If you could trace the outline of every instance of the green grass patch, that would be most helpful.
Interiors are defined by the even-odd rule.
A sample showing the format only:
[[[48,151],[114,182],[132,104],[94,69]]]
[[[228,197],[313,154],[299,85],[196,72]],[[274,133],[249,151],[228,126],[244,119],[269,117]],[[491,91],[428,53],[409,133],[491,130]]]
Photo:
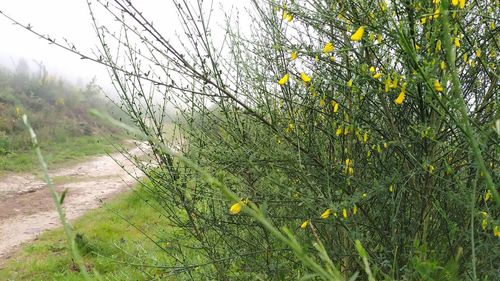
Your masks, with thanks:
[[[44,154],[49,165],[53,167],[55,165],[56,167],[62,163],[67,164],[73,162],[80,161],[86,157],[103,154],[114,150],[111,142],[120,142],[119,137],[107,139],[97,136],[80,136],[78,137],[68,137],[61,141],[44,143],[41,144],[42,151]],[[37,170],[39,167],[39,163],[33,150],[30,149],[26,151],[14,151],[5,155],[0,155],[0,174],[8,172],[24,172]]]
[[[150,233],[155,231],[161,219],[155,211],[140,198],[141,193],[134,192],[122,195],[108,203],[102,208],[90,211],[74,224],[78,247],[88,269],[95,270],[106,280],[149,280],[154,279],[154,271],[149,268],[145,271],[133,264],[142,264],[148,261],[144,259],[138,260],[135,256],[161,256],[159,248],[153,244],[148,242],[146,237],[138,229]],[[57,229],[43,234],[34,242],[27,245],[5,264],[0,272],[0,280],[84,280],[71,258],[68,248],[68,244],[62,229]]]

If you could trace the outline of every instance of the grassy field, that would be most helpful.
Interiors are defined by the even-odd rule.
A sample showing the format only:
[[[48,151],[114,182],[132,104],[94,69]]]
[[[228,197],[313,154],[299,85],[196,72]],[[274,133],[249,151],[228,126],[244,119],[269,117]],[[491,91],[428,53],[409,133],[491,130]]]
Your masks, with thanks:
[[[89,156],[98,155],[113,151],[113,147],[111,142],[119,142],[121,141],[117,138],[104,139],[103,137],[95,136],[81,136],[77,137],[67,137],[63,142],[51,142],[42,144],[42,150],[48,163],[52,167],[63,164],[67,164],[76,161],[80,161]],[[39,168],[39,163],[33,150],[30,149],[25,151],[15,151],[6,155],[0,155],[0,174],[10,172],[24,172],[36,170]]]
[[[154,209],[150,207],[141,199],[142,193],[133,192],[124,194],[112,200],[102,208],[91,211],[74,223],[75,232],[79,234],[78,245],[88,269],[97,271],[104,280],[149,280],[154,279],[154,269],[148,268],[147,272],[132,264],[145,263],[144,255],[154,255],[159,249],[147,240],[142,232],[150,233],[155,231],[156,227],[160,220]],[[67,249],[67,241],[61,228],[43,233],[35,242],[26,245],[0,269],[0,280],[83,280]],[[136,259],[135,256],[142,256],[143,260]]]

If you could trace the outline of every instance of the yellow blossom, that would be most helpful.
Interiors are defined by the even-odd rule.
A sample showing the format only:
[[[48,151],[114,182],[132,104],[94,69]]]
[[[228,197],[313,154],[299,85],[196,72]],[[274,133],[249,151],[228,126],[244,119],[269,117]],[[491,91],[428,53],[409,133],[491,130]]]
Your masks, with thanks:
[[[393,185],[390,185],[389,189],[389,193],[390,191],[392,194],[393,190]]]
[[[333,108],[333,112],[336,113],[338,111],[339,107],[339,105],[336,101],[332,100],[331,103]]]
[[[366,131],[364,134],[363,141],[366,143],[368,140],[368,134]]]
[[[286,20],[287,18],[287,22],[291,22],[293,19],[293,15],[292,14],[288,14]]]
[[[352,212],[353,210],[353,215],[356,215],[357,211],[357,206],[356,205],[354,206]]]
[[[465,0],[459,0],[459,7],[460,9],[464,9],[465,5],[466,0],[465,2]]]
[[[496,237],[500,237],[500,226],[495,226],[493,230],[494,232],[494,236]]]
[[[403,103],[405,96],[405,92],[403,91],[401,91],[399,95],[394,101],[395,104],[400,105]]]
[[[444,89],[441,84],[439,80],[436,79],[434,82],[434,89],[438,92],[443,92]]]
[[[338,136],[340,136],[342,133],[343,130],[340,126],[338,129],[337,127],[336,134]]]
[[[285,74],[278,82],[279,85],[284,85],[288,82],[289,78],[289,74]]]
[[[333,43],[332,42],[328,42],[323,48],[323,53],[327,54],[333,51],[334,49]]]
[[[362,198],[366,198],[367,196],[366,192],[365,194],[364,192],[362,195]]]
[[[396,88],[398,85],[398,80],[399,79],[395,78],[390,85],[390,88]]]
[[[385,85],[385,91],[386,93],[389,92],[391,84],[391,80],[390,77],[387,77],[387,78],[384,83]]]
[[[373,78],[377,79],[381,77],[383,75],[381,73],[377,73],[373,75]]]
[[[437,19],[440,15],[440,9],[439,8],[434,12],[433,17],[433,19]]]
[[[454,40],[454,43],[457,48],[461,46],[460,40],[457,36]]]
[[[479,49],[478,48],[475,52],[476,55],[479,59],[481,56],[481,50]]]
[[[331,62],[335,62],[335,60],[336,60],[334,56],[332,56],[329,58]]]
[[[436,168],[432,165],[429,165],[428,170],[431,175],[435,169]]]
[[[427,19],[428,18],[424,17],[420,19],[420,23],[423,25],[426,23]]]
[[[230,213],[234,215],[240,213],[242,206],[243,203],[240,200],[240,202],[233,204],[230,208]]]
[[[487,190],[484,197],[484,201],[487,202],[491,197],[491,191],[489,190]]]
[[[358,28],[355,33],[352,34],[351,39],[353,41],[358,41],[362,39],[364,32],[364,28],[365,30],[364,26],[362,26]]]
[[[309,83],[311,80],[311,79],[306,73],[302,72],[301,74],[301,78],[305,83]]]
[[[458,6],[459,4],[459,0],[453,0],[451,1],[453,6]]]
[[[482,223],[481,225],[483,230],[485,230],[488,223],[488,222],[485,218],[484,220],[483,218]]]
[[[284,11],[282,17],[283,21],[284,20],[288,18],[288,12],[286,11]]]
[[[305,220],[300,226],[301,229],[305,229],[308,225],[309,224],[309,220]]]
[[[349,87],[352,87],[353,81],[351,78],[347,83],[348,88]]]
[[[372,74],[373,73],[375,72],[375,67],[373,66],[371,66],[369,70]]]
[[[321,215],[322,220],[323,219],[327,219],[330,215],[331,211],[331,209],[326,209]]]
[[[298,56],[296,51],[292,51],[291,53],[291,57],[290,55],[292,61],[297,59]]]
[[[435,50],[437,51],[441,51],[442,47],[442,43],[441,40],[438,40],[436,44]]]
[[[468,55],[465,53],[463,56],[463,61],[466,62],[467,62],[468,58]]]
[[[443,61],[441,61],[440,66],[440,67],[443,71],[446,67],[446,63]]]
[[[342,213],[344,218],[346,219],[347,217],[347,210],[344,208]]]

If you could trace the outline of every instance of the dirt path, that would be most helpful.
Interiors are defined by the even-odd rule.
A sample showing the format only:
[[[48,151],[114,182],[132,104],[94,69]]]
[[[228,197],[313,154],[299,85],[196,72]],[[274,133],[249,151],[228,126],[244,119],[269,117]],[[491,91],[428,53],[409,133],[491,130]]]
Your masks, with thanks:
[[[0,263],[9,257],[22,244],[33,240],[44,231],[60,227],[60,223],[49,193],[44,182],[29,174],[18,174],[0,178]],[[55,182],[56,187],[59,192],[68,189],[63,207],[68,219],[73,220],[91,209],[99,207],[102,201],[125,190],[134,183],[134,178],[142,175],[135,169],[133,164],[120,154],[115,154],[111,156],[99,156],[78,164],[65,168],[59,169],[50,173]],[[129,151],[130,155],[140,155],[144,153],[144,146],[140,146]]]

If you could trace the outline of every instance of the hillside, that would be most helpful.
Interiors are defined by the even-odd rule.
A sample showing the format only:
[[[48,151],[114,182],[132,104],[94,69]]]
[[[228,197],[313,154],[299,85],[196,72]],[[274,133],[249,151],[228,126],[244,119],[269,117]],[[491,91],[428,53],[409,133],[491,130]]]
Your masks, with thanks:
[[[26,113],[37,133],[43,149],[49,152],[50,162],[60,162],[86,155],[102,153],[104,144],[99,143],[99,139],[105,137],[116,136],[118,131],[111,126],[95,118],[89,114],[89,108],[109,113],[118,111],[116,107],[102,95],[98,85],[93,81],[82,87],[76,86],[62,78],[50,75],[42,65],[38,71],[30,71],[29,66],[24,60],[20,60],[15,70],[11,71],[0,67],[0,171],[18,171],[29,170],[33,167],[31,159],[31,145],[29,137],[20,117]]]

